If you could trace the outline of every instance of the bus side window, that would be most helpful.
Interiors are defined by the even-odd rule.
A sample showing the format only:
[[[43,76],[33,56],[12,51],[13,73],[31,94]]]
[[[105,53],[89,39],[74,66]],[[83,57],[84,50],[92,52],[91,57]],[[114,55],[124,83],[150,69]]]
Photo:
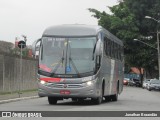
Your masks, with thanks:
[[[111,41],[111,57],[114,58],[114,43],[115,42]]]
[[[118,45],[117,48],[118,54],[117,58],[118,58],[119,61],[120,59],[120,52],[121,54],[120,49],[120,45]]]
[[[96,73],[98,71],[101,65],[101,57],[103,56],[96,56]]]
[[[116,58],[116,53],[115,46],[116,48],[115,44],[116,45],[114,41],[113,44],[113,58]]]
[[[122,48],[123,47],[119,46],[119,52],[120,50],[119,54],[119,58],[122,62],[122,55],[123,53]]]
[[[108,43],[107,37],[105,37],[104,40],[104,47],[105,53],[108,57],[109,54],[108,53],[108,46],[109,48]]]
[[[105,42],[105,48],[106,46],[105,51],[107,56],[111,57],[112,53],[112,41],[106,37]]]
[[[116,43],[115,45],[115,49],[116,59],[118,59],[118,52],[119,52],[118,48],[118,44]]]
[[[122,57],[124,56],[123,47],[121,45],[121,56],[120,54],[121,58],[121,60],[122,62],[124,58]]]
[[[110,56],[110,41],[111,40],[107,39],[107,55]]]

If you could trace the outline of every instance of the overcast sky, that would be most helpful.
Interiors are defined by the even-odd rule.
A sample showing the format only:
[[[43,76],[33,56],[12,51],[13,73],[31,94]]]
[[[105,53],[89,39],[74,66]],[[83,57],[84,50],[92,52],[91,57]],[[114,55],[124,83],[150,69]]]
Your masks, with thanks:
[[[27,44],[32,44],[33,41],[41,37],[42,34],[44,30],[48,27],[52,25],[67,24],[82,24],[97,25],[97,21],[98,20],[93,17],[91,17],[92,13],[91,13],[86,9],[90,8],[94,8],[100,11],[105,11],[110,14],[109,8],[108,10],[107,6],[112,6],[116,4],[118,4],[116,0],[0,0],[0,40],[7,41],[14,43],[15,39],[15,37],[20,37],[18,38],[22,39],[21,35],[23,34],[27,36],[28,42],[27,40]]]

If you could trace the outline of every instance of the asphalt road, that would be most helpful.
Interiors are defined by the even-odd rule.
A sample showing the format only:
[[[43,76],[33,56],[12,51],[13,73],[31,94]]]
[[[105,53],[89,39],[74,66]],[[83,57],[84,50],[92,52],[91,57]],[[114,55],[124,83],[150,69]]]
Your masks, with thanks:
[[[0,104],[0,111],[160,111],[160,92],[158,91],[151,91],[151,92],[145,89],[140,88],[136,87],[124,87],[123,93],[120,95],[119,96],[119,100],[116,102],[103,102],[103,103],[99,105],[95,105],[91,104],[90,100],[86,100],[80,103],[78,102],[72,102],[71,99],[60,101],[55,105],[49,105],[46,97],[40,98],[30,99],[13,102],[2,104]]]
[[[59,102],[55,105],[49,105],[47,99],[47,97],[38,98],[34,99],[23,100],[15,102],[6,103],[4,104],[0,104],[0,111],[15,111],[13,110],[22,111],[147,111],[159,111],[160,109],[160,92],[158,91],[151,91],[151,92],[145,89],[140,88],[136,87],[124,87],[123,93],[119,95],[119,100],[116,102],[103,102],[103,103],[99,105],[95,105],[91,104],[90,100],[86,100],[80,103],[78,102],[72,102],[71,99],[58,101]]]

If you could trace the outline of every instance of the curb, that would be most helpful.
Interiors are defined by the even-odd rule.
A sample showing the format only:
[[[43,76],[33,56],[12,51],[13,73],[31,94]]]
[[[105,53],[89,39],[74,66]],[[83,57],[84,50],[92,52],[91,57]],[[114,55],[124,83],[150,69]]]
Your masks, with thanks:
[[[17,98],[5,100],[1,100],[0,103],[0,104],[12,102],[23,100],[32,99],[39,98],[39,96],[30,96],[32,97],[27,97]]]

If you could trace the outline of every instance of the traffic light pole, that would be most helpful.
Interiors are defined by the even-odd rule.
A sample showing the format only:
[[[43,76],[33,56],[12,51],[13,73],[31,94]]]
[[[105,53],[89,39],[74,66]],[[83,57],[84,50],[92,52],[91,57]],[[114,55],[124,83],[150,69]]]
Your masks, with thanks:
[[[19,46],[21,46],[20,49],[20,78],[19,85],[19,89],[18,94],[20,99],[21,96],[19,95],[23,94],[21,92],[21,87],[22,83],[21,85],[22,81],[22,78],[23,80],[22,75],[22,44]]]
[[[18,94],[20,99],[21,96],[19,95],[23,93],[21,93],[21,89],[23,86],[23,73],[22,69],[23,71],[22,66],[22,60],[23,62],[22,55],[22,49],[26,47],[26,42],[24,41],[20,41],[18,42],[18,46],[20,49],[20,71],[19,84],[19,89]]]

